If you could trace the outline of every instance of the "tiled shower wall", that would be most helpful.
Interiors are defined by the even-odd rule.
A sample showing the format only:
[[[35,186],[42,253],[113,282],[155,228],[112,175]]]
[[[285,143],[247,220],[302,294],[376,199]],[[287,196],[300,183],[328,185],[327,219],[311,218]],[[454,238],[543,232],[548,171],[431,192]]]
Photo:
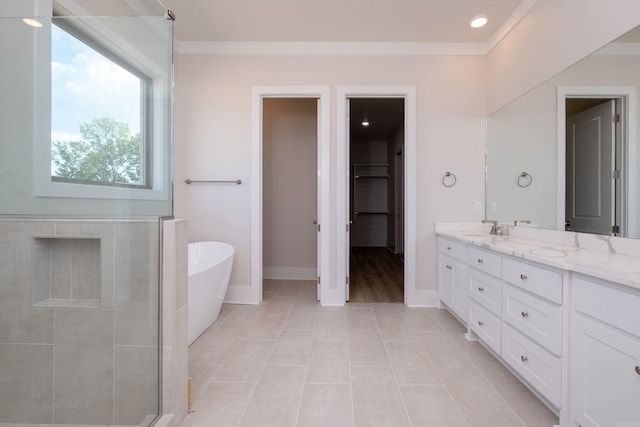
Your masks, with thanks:
[[[159,220],[114,221],[100,220],[95,221],[4,219],[0,221],[0,423],[137,425],[149,415],[158,414],[158,294]]]

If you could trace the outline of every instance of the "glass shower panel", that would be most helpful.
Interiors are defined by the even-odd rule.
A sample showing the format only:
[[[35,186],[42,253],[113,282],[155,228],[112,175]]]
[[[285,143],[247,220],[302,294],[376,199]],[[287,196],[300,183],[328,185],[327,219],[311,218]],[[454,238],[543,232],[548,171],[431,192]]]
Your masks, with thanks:
[[[172,174],[172,122],[173,20],[158,0],[0,0],[0,194],[0,426],[45,425],[149,426],[160,413],[160,256],[161,218],[173,215]]]

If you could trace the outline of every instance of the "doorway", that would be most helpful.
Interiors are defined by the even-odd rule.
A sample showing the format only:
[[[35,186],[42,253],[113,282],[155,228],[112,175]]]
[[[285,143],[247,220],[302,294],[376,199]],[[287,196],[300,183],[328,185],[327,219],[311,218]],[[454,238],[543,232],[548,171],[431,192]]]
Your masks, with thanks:
[[[621,229],[622,194],[620,178],[623,172],[621,131],[625,126],[622,113],[622,100],[614,98],[566,98],[566,187],[565,226],[567,231],[609,235],[619,235],[625,231]]]
[[[404,302],[404,159],[405,121],[404,98],[395,97],[374,98],[370,97],[360,98],[348,98],[349,129],[348,148],[350,174],[349,191],[349,216],[350,220],[349,247],[349,293],[348,298],[350,302]]]
[[[590,233],[613,235],[624,237],[636,237],[638,233],[638,216],[634,207],[637,203],[637,168],[636,161],[638,146],[636,139],[636,87],[598,86],[559,86],[557,99],[558,125],[557,139],[558,143],[557,195],[558,229]],[[592,154],[596,149],[604,155],[593,155],[570,146],[573,133],[587,134],[588,129],[601,129],[587,140]],[[598,220],[606,215],[610,217],[602,220],[606,227],[597,232],[590,223],[586,227],[571,221],[573,205],[577,205],[583,211],[578,213],[589,221]],[[583,119],[579,114],[592,108],[604,108],[606,113],[584,113],[594,116],[590,119]],[[613,140],[611,148],[605,148],[603,132],[609,134]],[[581,195],[586,192],[602,200],[606,199],[608,205]],[[578,163],[585,162],[579,166],[580,170],[571,165],[576,162],[576,153],[585,159],[577,159]],[[574,127],[580,120],[584,125],[582,129]],[[581,184],[583,188],[571,189],[576,183]],[[573,122],[569,122],[570,116],[576,116]],[[594,165],[601,163],[603,167]],[[599,177],[595,184],[595,176]]]
[[[316,281],[318,276],[318,238],[317,234],[318,204],[318,182],[317,178],[318,152],[318,101],[313,98],[264,98],[263,103],[262,137],[263,167],[263,279],[298,281]]]
[[[252,90],[251,165],[251,277],[250,286],[238,286],[227,291],[228,299],[260,304],[263,298],[264,259],[264,229],[269,225],[264,223],[264,170],[263,154],[264,102],[273,99],[303,99],[312,100],[316,105],[316,167],[312,168],[317,184],[315,191],[317,198],[316,213],[308,218],[300,216],[304,224],[308,223],[311,229],[316,231],[316,250],[317,260],[315,266],[318,298],[323,305],[334,305],[339,296],[335,289],[329,288],[330,280],[325,280],[320,283],[319,277],[329,278],[330,272],[330,262],[329,243],[331,224],[329,206],[330,188],[329,181],[330,153],[329,88],[325,86],[254,86]],[[303,273],[309,277],[313,267],[305,267],[301,270],[287,266],[279,266],[285,267],[284,272],[290,274]],[[267,269],[267,274],[272,274],[274,270]],[[293,233],[289,232],[285,237],[291,237]],[[312,224],[315,219],[318,224]]]

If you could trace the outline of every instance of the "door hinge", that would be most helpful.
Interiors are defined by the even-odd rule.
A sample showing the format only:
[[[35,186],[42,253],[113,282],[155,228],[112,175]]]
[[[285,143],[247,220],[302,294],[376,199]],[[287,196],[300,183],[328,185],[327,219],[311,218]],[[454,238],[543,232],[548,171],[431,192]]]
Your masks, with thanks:
[[[317,276],[317,284],[320,284],[321,283],[321,279],[320,276]]]
[[[619,170],[613,170],[612,174],[612,178],[615,179],[620,179],[621,174]]]
[[[350,232],[350,224],[346,224],[346,232]]]
[[[621,233],[620,232],[620,227],[617,225],[613,225],[612,228],[612,233],[617,234]]]
[[[349,276],[346,276],[346,282],[345,282],[348,286],[349,282]]]
[[[612,122],[615,123],[619,123],[620,121],[620,114],[614,114],[612,117]]]
[[[319,224],[317,224],[317,231],[320,232],[321,230],[321,225]]]

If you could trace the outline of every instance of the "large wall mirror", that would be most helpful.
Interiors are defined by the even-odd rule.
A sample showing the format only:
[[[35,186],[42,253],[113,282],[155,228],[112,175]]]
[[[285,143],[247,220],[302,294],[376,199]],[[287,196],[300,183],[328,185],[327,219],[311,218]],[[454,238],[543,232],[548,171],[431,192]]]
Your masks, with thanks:
[[[640,93],[640,27],[638,27],[489,116],[487,126],[486,187],[486,218],[504,223],[519,221],[541,228],[640,238],[639,192],[640,134],[638,97]]]

